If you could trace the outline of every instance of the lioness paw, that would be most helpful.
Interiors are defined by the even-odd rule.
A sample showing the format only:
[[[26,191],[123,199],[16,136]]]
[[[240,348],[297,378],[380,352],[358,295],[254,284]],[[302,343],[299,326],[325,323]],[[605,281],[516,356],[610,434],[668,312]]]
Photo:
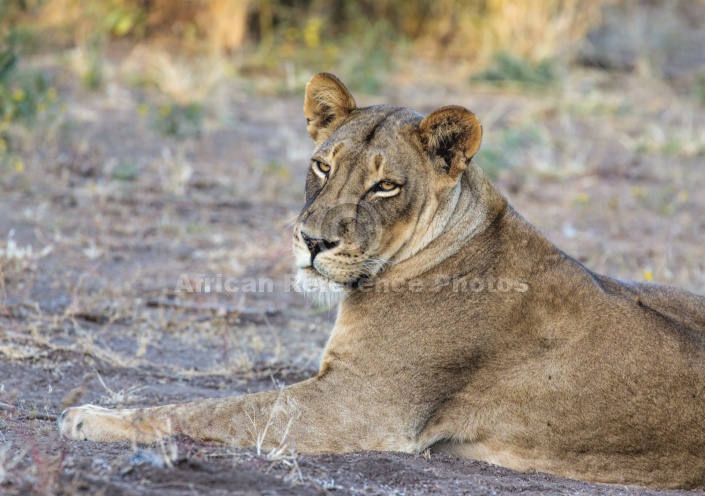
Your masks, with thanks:
[[[86,440],[107,442],[124,441],[135,441],[143,437],[129,418],[129,411],[112,410],[92,405],[86,405],[79,407],[74,407],[63,411],[58,420],[60,435],[67,438],[77,440]]]

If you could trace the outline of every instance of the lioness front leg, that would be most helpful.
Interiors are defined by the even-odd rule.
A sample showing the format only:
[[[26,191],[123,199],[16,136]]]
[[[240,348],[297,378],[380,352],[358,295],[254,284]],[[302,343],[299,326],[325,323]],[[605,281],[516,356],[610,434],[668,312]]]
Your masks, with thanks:
[[[391,416],[384,414],[386,408],[371,397],[362,401],[342,385],[311,379],[276,391],[141,409],[110,410],[90,405],[68,409],[59,417],[60,434],[71,439],[101,441],[127,441],[143,443],[154,442],[167,435],[184,434],[198,440],[224,443],[239,447],[259,445],[267,449],[287,443],[303,453],[316,453],[367,450],[389,450],[406,451],[413,450],[411,438],[398,423],[390,423]]]

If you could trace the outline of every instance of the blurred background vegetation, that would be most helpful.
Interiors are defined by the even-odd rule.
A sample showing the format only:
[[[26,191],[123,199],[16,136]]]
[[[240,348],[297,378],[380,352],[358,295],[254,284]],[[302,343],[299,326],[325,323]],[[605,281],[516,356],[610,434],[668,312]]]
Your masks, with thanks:
[[[540,2],[522,2],[514,0],[422,0],[414,2],[399,0],[346,0],[342,1],[310,0],[3,0],[5,21],[13,26],[11,39],[31,51],[48,44],[55,48],[101,43],[109,39],[129,39],[135,42],[148,40],[166,42],[185,50],[228,52],[255,47],[262,52],[267,62],[276,66],[275,56],[286,58],[303,49],[321,49],[324,57],[338,57],[340,43],[361,41],[371,31],[382,49],[387,44],[413,44],[427,54],[457,57],[482,64],[498,52],[507,52],[516,56],[536,61],[564,54],[599,20],[603,0],[544,0]]]
[[[137,86],[157,88],[165,97],[156,110],[155,127],[176,136],[198,132],[203,118],[203,103],[227,75],[260,80],[254,85],[259,91],[298,92],[310,75],[321,70],[335,70],[355,92],[378,93],[389,77],[420,61],[453,66],[453,78],[462,70],[462,78],[497,86],[554,87],[574,65],[595,66],[606,70],[637,71],[669,81],[701,102],[705,101],[704,1],[698,0],[544,0],[533,2],[514,0],[342,0],[0,0],[0,115],[6,128],[10,121],[34,122],[58,97],[41,71],[21,70],[19,60],[40,54],[53,55],[76,74],[88,90],[100,90],[116,73],[114,59],[128,60],[119,69],[117,75]]]
[[[19,59],[38,54],[57,54],[80,78],[87,89],[99,90],[111,77],[110,57],[133,55],[132,60],[141,58],[134,49],[148,47],[152,53],[136,63],[139,67],[126,76],[132,83],[160,88],[170,99],[160,111],[170,117],[156,126],[179,136],[198,124],[202,116],[199,106],[223,75],[273,78],[277,83],[257,85],[281,92],[299,91],[312,72],[335,69],[355,91],[378,93],[390,74],[401,72],[414,61],[434,61],[460,67],[473,81],[493,84],[544,87],[557,84],[573,65],[591,65],[607,70],[647,72],[656,78],[672,81],[701,102],[705,101],[704,1],[700,0],[544,0],[533,2],[514,0],[270,0],[0,0],[0,104],[4,120],[30,120],[56,96],[40,76],[15,71]]]
[[[239,71],[268,72],[291,77],[291,71],[310,73],[325,67],[337,67],[353,75],[362,70],[360,89],[365,89],[364,76],[374,67],[377,72],[393,69],[397,58],[443,59],[462,64],[494,81],[507,79],[541,83],[549,82],[557,75],[555,64],[579,61],[612,69],[633,69],[640,64],[649,66],[666,77],[678,77],[678,67],[668,67],[668,57],[683,59],[686,52],[701,48],[702,37],[692,35],[703,26],[703,1],[697,0],[544,0],[533,2],[514,0],[341,0],[2,0],[0,15],[3,57],[78,48],[84,51],[83,70],[86,84],[95,87],[101,83],[99,56],[109,43],[119,41],[122,47],[147,43],[190,56],[227,55]],[[692,54],[685,56],[701,70],[704,55]]]
[[[201,112],[193,105],[212,89],[214,80],[225,74],[276,77],[278,91],[299,91],[309,75],[321,70],[336,70],[354,90],[370,93],[378,92],[389,74],[402,70],[411,61],[438,61],[461,67],[474,80],[500,85],[550,86],[557,83],[572,65],[592,65],[608,70],[647,72],[657,78],[671,80],[703,102],[705,98],[704,0],[543,0],[530,3],[518,0],[282,0],[1,0],[0,9],[0,100],[5,120],[30,119],[54,96],[39,77],[13,73],[19,58],[39,54],[61,54],[89,89],[100,89],[111,75],[106,56],[124,54],[138,47],[151,47],[153,60],[130,75],[133,83],[161,87],[171,98],[177,120],[199,122]],[[187,76],[175,69],[174,55],[186,60],[187,71],[207,71],[201,77]],[[183,126],[171,121],[159,124],[166,132],[183,133]],[[194,66],[194,59],[210,59],[209,67]],[[18,88],[28,96],[20,103]]]

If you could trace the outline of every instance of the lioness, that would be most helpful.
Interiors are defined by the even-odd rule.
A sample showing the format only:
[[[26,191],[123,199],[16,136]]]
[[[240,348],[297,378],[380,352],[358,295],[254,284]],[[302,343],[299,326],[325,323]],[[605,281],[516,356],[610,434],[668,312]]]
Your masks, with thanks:
[[[321,72],[306,85],[304,111],[315,147],[306,182],[306,201],[294,229],[294,251],[302,284],[326,294],[341,295],[337,319],[314,378],[271,392],[143,409],[109,410],[90,405],[66,410],[60,417],[60,434],[78,440],[152,442],[167,434],[182,433],[196,439],[245,446],[292,443],[300,453],[339,453],[363,450],[388,450],[418,453],[428,449],[484,461],[521,471],[538,470],[589,481],[671,488],[705,487],[705,298],[672,288],[617,280],[594,273],[562,252],[512,209],[471,160],[480,147],[482,127],[473,113],[458,106],[444,107],[425,117],[410,109],[390,106],[357,107],[352,95],[336,77]]]

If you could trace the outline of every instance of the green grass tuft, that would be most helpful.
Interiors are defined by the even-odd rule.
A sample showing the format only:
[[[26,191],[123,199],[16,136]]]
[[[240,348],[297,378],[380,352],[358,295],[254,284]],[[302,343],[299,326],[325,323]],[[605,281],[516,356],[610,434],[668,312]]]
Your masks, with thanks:
[[[507,83],[549,86],[556,84],[559,79],[559,74],[556,62],[550,59],[546,59],[539,62],[534,62],[514,56],[506,52],[501,52],[494,56],[493,60],[489,67],[485,70],[472,77],[472,81],[480,81],[498,84]]]

